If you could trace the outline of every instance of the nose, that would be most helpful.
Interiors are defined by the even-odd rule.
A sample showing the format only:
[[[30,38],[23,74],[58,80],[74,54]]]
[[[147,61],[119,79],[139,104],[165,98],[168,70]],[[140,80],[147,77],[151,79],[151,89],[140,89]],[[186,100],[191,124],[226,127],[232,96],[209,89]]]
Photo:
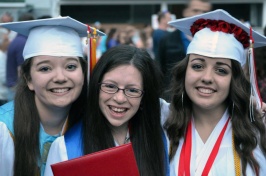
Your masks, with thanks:
[[[117,90],[119,91],[115,93],[113,97],[114,100],[119,104],[121,104],[125,102],[126,101],[127,101],[126,95],[125,95],[123,90]]]
[[[205,69],[203,74],[202,77],[202,82],[205,84],[212,84],[213,80],[213,73],[211,69]]]
[[[67,81],[67,77],[64,70],[65,69],[59,68],[55,70],[55,74],[53,80],[54,82],[59,83],[63,83]]]

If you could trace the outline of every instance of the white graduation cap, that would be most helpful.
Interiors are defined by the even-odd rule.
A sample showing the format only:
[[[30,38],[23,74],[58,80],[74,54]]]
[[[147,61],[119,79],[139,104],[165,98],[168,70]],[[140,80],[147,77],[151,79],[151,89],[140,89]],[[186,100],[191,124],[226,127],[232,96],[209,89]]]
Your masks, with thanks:
[[[214,32],[211,28],[207,27],[203,28],[203,25],[198,28],[202,28],[202,29],[195,33],[192,41],[188,48],[187,53],[188,54],[190,53],[199,54],[211,57],[221,57],[225,58],[234,59],[241,63],[241,66],[245,64],[244,50],[243,43],[241,43],[235,38],[243,36],[237,36],[233,33],[231,33],[233,24],[241,29],[247,33],[247,40],[245,44],[249,43],[249,36],[250,30],[247,26],[224,10],[219,9],[217,10],[187,18],[184,18],[169,22],[169,24],[188,35],[192,36],[191,28],[196,20],[201,24],[205,22],[200,20],[205,20],[206,25],[212,26],[212,20],[217,21],[218,26],[220,21],[221,28],[226,31],[228,26],[230,26],[230,31],[226,32],[220,31],[221,29]],[[266,45],[266,39],[264,36],[253,30],[252,31],[252,36],[254,40],[254,47],[260,47]],[[207,19],[211,21],[207,25]],[[239,31],[234,31],[236,32],[242,33]],[[221,21],[227,22],[226,24]],[[204,37],[204,40],[201,38]]]
[[[248,27],[240,21],[232,16],[227,12],[221,9],[213,11],[191,17],[179,19],[174,21],[169,22],[169,24],[188,35],[193,36],[193,38],[187,49],[187,54],[196,54],[205,56],[213,58],[225,58],[232,59],[237,61],[243,66],[245,63],[247,58],[245,53],[245,49],[249,48],[248,56],[248,61],[250,74],[251,90],[251,94],[256,100],[259,109],[262,103],[256,80],[256,72],[255,63],[253,55],[253,47],[260,47],[266,45],[266,37],[260,34],[252,29]]]
[[[87,37],[88,26],[70,17],[59,17],[55,18],[52,18],[36,20],[15,22],[5,23],[0,24],[3,27],[14,31],[23,35],[28,36],[23,52],[23,56],[25,60],[32,57],[40,55],[61,56],[74,56],[83,57],[83,50],[81,41],[80,37]],[[96,30],[97,31],[97,35],[101,36],[106,35],[100,31]]]

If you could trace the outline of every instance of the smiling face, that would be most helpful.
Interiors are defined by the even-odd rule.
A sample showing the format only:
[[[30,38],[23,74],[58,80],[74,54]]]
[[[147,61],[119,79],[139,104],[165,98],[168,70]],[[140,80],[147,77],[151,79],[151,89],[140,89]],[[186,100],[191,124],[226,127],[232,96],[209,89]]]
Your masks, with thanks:
[[[230,88],[230,84],[232,75],[231,64],[231,60],[222,58],[212,58],[198,55],[194,54],[190,54],[186,73],[185,84],[185,89],[187,94],[193,103],[193,107],[202,108],[200,109],[210,110],[216,108],[225,108],[225,101],[228,96]]]
[[[127,128],[128,121],[135,115],[139,108],[142,97],[136,98],[131,98],[126,96],[122,90],[120,90],[114,94],[109,94],[104,92],[100,90],[99,101],[100,108],[105,117],[113,128]],[[141,74],[134,66],[130,65],[123,65],[115,68],[106,73],[103,77],[102,82],[103,83],[113,84],[121,89],[128,88],[143,90],[143,82]]]
[[[70,107],[71,104],[77,99],[81,92],[84,81],[84,77],[79,59],[78,57],[66,57],[44,56],[35,56],[33,60],[30,72],[31,80],[28,80],[28,85],[29,89],[35,92],[35,100],[37,107],[60,108]]]

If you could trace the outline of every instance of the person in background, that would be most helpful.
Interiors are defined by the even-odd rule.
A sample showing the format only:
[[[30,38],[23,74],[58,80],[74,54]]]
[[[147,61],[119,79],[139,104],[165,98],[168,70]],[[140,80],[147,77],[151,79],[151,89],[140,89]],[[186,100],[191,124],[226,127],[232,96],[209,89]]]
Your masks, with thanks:
[[[171,113],[165,125],[170,142],[170,173],[172,176],[181,175],[213,175],[217,176],[232,175],[266,175],[266,128],[264,123],[265,113],[265,104],[261,111],[261,101],[256,84],[256,75],[252,71],[248,80],[242,67],[246,62],[245,48],[252,52],[252,47],[258,47],[266,45],[266,38],[253,30],[251,31],[254,43],[250,39],[249,33],[250,29],[238,20],[223,10],[216,10],[204,14],[178,20],[169,23],[184,32],[193,36],[193,38],[187,49],[187,56],[179,63],[173,69],[171,109]],[[252,68],[253,62],[252,53],[247,62]]]
[[[84,114],[86,108],[87,86],[87,63],[83,58],[83,52],[80,37],[87,36],[87,25],[79,22],[69,17],[54,18],[21,22],[0,24],[1,26],[15,31],[21,35],[28,36],[23,52],[24,61],[21,66],[21,76],[18,83],[14,101],[12,101],[0,107],[0,169],[1,175],[8,176],[28,176],[43,175],[46,163],[47,156],[51,143],[58,137],[64,134],[67,129],[72,127]]]
[[[265,72],[266,64],[266,46],[258,48],[253,49],[255,50],[254,51],[256,61],[258,81],[258,85],[260,90],[261,97],[264,102],[266,101],[266,70]],[[263,30],[263,35],[266,36],[266,27],[264,27]]]
[[[159,64],[162,72],[164,76],[164,89],[163,98],[168,101],[170,101],[170,95],[168,89],[170,84],[171,76],[171,71],[174,65],[185,57],[187,47],[191,41],[191,37],[185,34],[181,31],[177,29],[172,32],[166,35],[160,40],[158,50],[158,56],[156,60]],[[211,5],[209,1],[205,0],[189,0],[187,4],[187,6],[183,11],[183,17],[190,17],[210,11],[212,6]]]
[[[107,50],[115,46],[119,45],[118,41],[117,40],[117,33],[118,35],[117,30],[117,28],[111,28],[109,32],[108,31],[108,35],[105,42],[107,43],[105,43],[106,45],[106,50]]]
[[[13,21],[13,17],[10,12],[6,12],[8,11],[4,12],[1,16],[0,21],[2,23],[12,22]]]
[[[158,23],[158,28],[154,30],[152,34],[153,46],[153,50],[155,58],[159,57],[158,56],[158,51],[159,43],[162,37],[168,34],[167,27],[168,29],[168,23],[171,19],[171,15],[170,12],[166,11],[163,11],[158,13],[158,19],[157,17]]]
[[[13,21],[14,19],[11,13],[7,11],[3,13],[2,14],[0,18],[0,23],[14,22]],[[8,29],[9,34],[8,32],[9,41],[11,41],[15,38],[16,34],[16,32],[9,30]]]
[[[14,99],[16,88],[17,83],[20,78],[20,67],[24,60],[22,53],[27,39],[27,37],[23,35],[18,33],[14,39],[13,39],[9,45],[7,53],[6,72],[6,83],[8,87],[8,101],[10,101]],[[21,14],[18,20],[19,21],[29,21],[34,19],[35,18],[31,15],[33,14],[26,13],[22,13],[24,14]]]
[[[154,60],[150,56],[145,49],[141,49],[128,45],[120,45],[110,49],[100,58],[95,67],[90,78],[89,89],[88,102],[87,106],[88,110],[87,116],[77,125],[71,129],[63,136],[57,139],[52,145],[48,156],[45,176],[49,176],[53,175],[50,165],[59,162],[79,157],[83,155],[131,142],[133,147],[140,175],[147,176],[145,175],[160,176],[169,175],[168,164],[168,155],[167,140],[161,125],[161,120],[162,122],[166,114],[162,113],[162,119],[160,119],[160,100],[159,100],[161,80],[159,69],[156,65]]]
[[[10,43],[9,40],[8,36],[9,32],[8,30],[4,28],[0,28],[0,105],[2,105],[7,102],[8,87],[6,85],[6,62],[7,58],[6,53],[9,43]]]

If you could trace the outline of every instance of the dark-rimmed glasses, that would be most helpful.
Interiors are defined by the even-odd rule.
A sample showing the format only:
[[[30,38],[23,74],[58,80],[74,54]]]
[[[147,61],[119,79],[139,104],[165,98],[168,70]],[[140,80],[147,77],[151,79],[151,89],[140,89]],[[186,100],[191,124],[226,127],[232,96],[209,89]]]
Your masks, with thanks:
[[[109,83],[99,83],[100,87],[101,90],[106,93],[110,94],[114,94],[118,92],[120,90],[122,90],[124,94],[128,97],[134,98],[138,98],[142,96],[144,93],[145,92],[139,89],[133,88],[126,88],[122,89],[113,84]]]

